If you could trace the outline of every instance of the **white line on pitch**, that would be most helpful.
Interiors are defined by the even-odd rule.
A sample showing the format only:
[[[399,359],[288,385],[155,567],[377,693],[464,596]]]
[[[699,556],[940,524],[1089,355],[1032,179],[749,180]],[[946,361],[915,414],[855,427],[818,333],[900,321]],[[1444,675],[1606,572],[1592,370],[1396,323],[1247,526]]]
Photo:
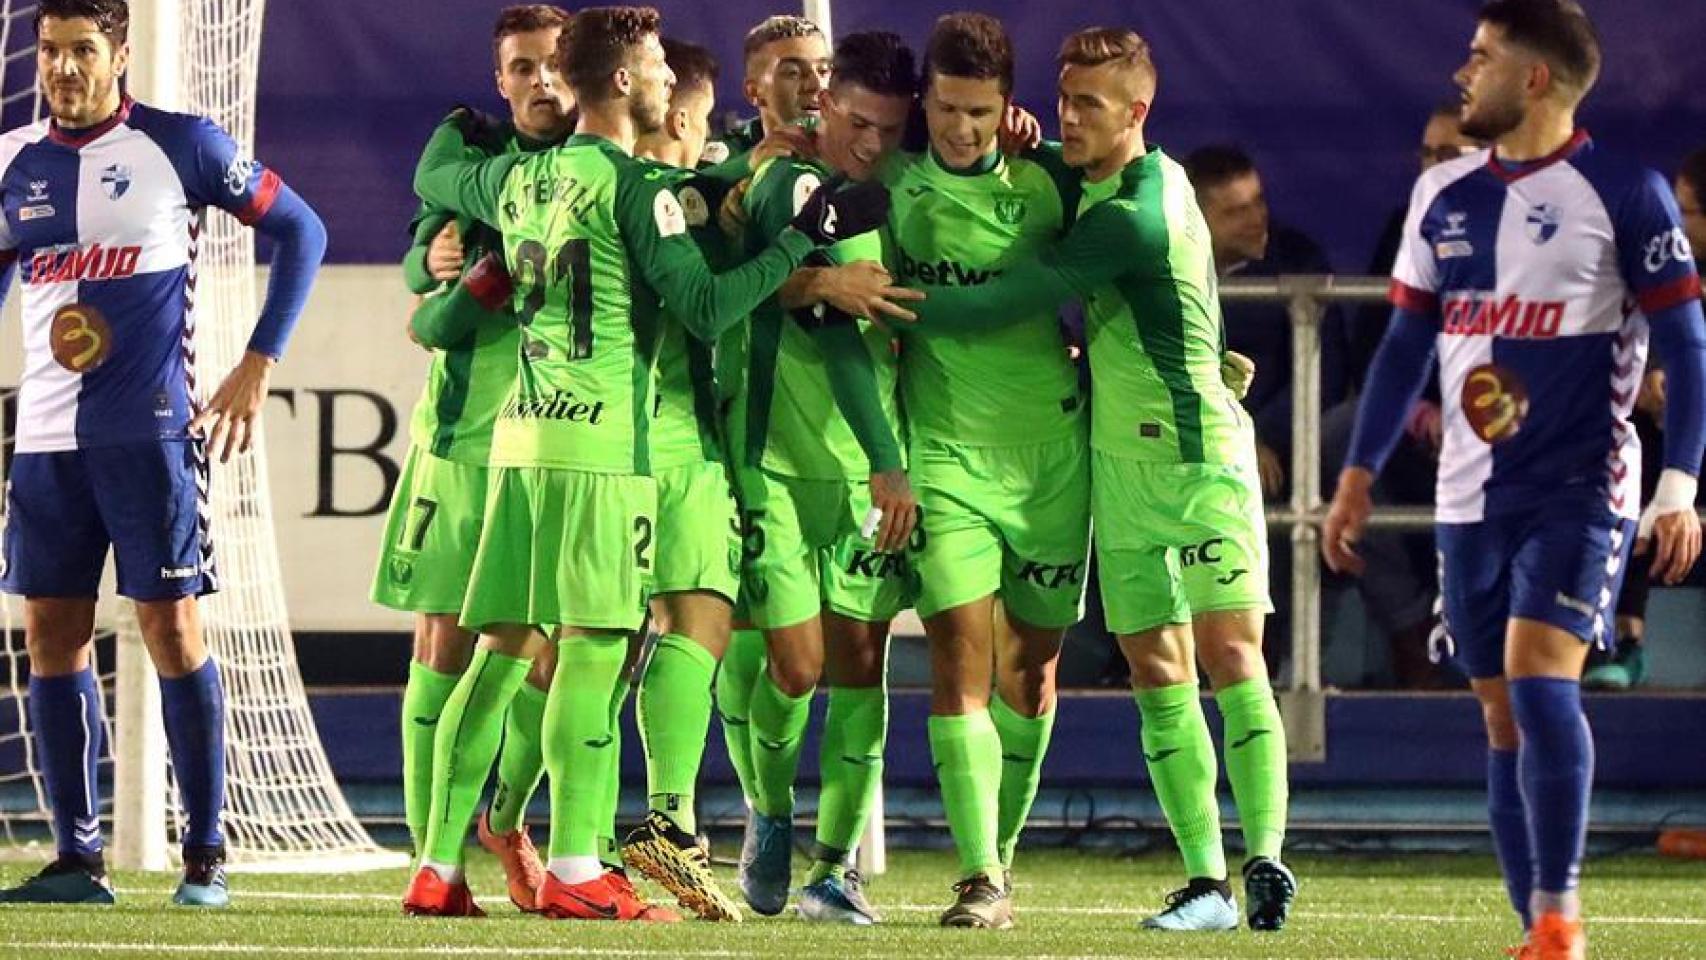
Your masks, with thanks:
[[[1298,919],[1456,923],[1473,923],[1488,919],[1484,916],[1455,914],[1451,915],[1319,911],[1300,904],[1293,916]],[[373,902],[400,903],[400,898],[394,895],[365,893],[309,893],[290,891],[239,891],[237,899],[325,902]],[[1018,911],[1023,914],[1098,916],[1136,916],[1143,911],[1141,906],[1117,907],[1023,906]],[[1594,924],[1682,926],[1706,926],[1706,917],[1638,916],[1591,915],[1587,918]],[[935,913],[941,910],[940,905],[901,904],[881,906],[883,911],[901,913]],[[121,888],[118,893],[138,896],[165,895],[164,890]]]

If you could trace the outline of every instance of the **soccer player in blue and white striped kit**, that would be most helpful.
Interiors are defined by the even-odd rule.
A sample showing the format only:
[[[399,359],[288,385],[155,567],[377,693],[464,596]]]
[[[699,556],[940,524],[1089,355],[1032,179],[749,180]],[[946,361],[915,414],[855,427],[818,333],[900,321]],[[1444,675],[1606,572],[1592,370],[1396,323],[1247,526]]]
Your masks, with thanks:
[[[90,648],[98,585],[109,548],[115,554],[118,593],[132,599],[145,645],[159,674],[166,734],[186,820],[183,879],[173,901],[195,907],[227,904],[221,815],[224,802],[224,698],[220,676],[201,636],[196,597],[218,589],[208,521],[208,454],[225,459],[249,446],[272,369],[304,304],[325,248],[325,230],[314,212],[271,171],[240,155],[229,135],[205,118],[152,109],[123,95],[129,13],[125,0],[43,0],[36,15],[38,80],[52,117],[0,136],[0,293],[20,273],[25,352],[0,588],[24,597],[31,725],[45,777],[59,857],[41,873],[0,894],[0,902],[112,903],[102,855],[96,774],[102,726]],[[195,258],[207,206],[224,208],[277,243],[269,289],[246,353],[204,406],[195,384]]]
[[[1445,625],[1482,705],[1489,737],[1489,820],[1511,902],[1525,926],[1524,960],[1577,960],[1587,951],[1577,893],[1593,768],[1593,747],[1578,682],[1590,642],[1605,644],[1629,549],[1652,550],[1654,575],[1673,583],[1689,571],[1700,550],[1701,530],[1693,505],[1706,437],[1706,338],[1699,279],[1675,199],[1662,177],[1603,147],[1575,124],[1575,110],[1597,76],[1601,53],[1592,26],[1575,0],[1493,0],[1481,9],[1468,61],[1455,77],[1464,95],[1462,131],[1493,146],[1428,170],[1415,187],[1392,282],[1394,317],[1371,369],[1353,441],[1325,527],[1322,549],[1335,570],[1360,570],[1355,543],[1370,511],[1369,484],[1395,443],[1436,349],[1446,418],[1436,492]],[[1630,420],[1649,339],[1660,348],[1668,381],[1664,465],[1653,501],[1640,513],[1640,444]]]

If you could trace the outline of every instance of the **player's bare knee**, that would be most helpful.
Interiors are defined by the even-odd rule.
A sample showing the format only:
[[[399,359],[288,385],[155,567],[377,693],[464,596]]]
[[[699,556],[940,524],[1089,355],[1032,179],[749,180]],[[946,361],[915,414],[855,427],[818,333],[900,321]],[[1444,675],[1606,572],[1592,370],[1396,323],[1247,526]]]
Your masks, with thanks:
[[[139,630],[154,666],[162,677],[173,678],[184,676],[198,669],[209,656],[201,635],[198,609],[194,598],[181,598],[174,600],[136,602],[135,606]]]
[[[769,676],[783,694],[791,698],[803,696],[813,691],[822,677],[823,663],[821,655],[813,656],[809,654],[797,653],[785,659],[771,658],[768,662]]]
[[[458,614],[423,614],[417,620],[416,645],[416,661],[439,673],[455,675],[464,671],[471,659],[477,634],[460,627]]]

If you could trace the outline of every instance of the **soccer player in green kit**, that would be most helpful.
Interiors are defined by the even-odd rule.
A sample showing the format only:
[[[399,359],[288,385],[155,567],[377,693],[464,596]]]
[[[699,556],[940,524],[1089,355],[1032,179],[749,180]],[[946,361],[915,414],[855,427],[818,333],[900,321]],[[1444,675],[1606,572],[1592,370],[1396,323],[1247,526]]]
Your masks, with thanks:
[[[425,388],[412,416],[410,450],[392,501],[371,594],[378,604],[416,613],[414,652],[404,693],[402,724],[406,817],[417,851],[425,851],[434,787],[438,788],[442,810],[451,781],[434,775],[434,736],[444,736],[446,756],[455,751],[467,701],[449,701],[474,652],[475,635],[457,624],[478,539],[485,500],[486,468],[493,423],[515,379],[518,333],[508,305],[493,312],[449,287],[502,239],[492,229],[446,209],[424,205],[414,220],[414,242],[404,260],[405,279],[412,292],[426,295],[411,322],[410,336],[434,351]],[[564,139],[572,127],[573,100],[553,65],[556,41],[568,15],[552,5],[519,5],[502,9],[493,30],[496,82],[511,111],[507,122],[470,117],[464,137],[468,150],[480,155],[537,150]],[[543,770],[539,731],[550,673],[536,669],[511,703],[499,764],[500,786],[493,805],[480,820],[480,840],[503,861],[512,900],[530,911],[544,869],[520,819]]]
[[[644,823],[627,838],[622,850],[624,861],[671,891],[682,905],[703,919],[739,921],[739,907],[717,887],[704,849],[697,843],[694,797],[712,706],[711,683],[729,639],[732,605],[738,593],[741,537],[737,510],[724,461],[711,345],[693,338],[666,310],[656,361],[656,392],[648,438],[651,466],[657,489],[657,546],[651,607],[656,642],[638,684],[638,718],[647,760],[649,813]],[[635,155],[675,169],[689,230],[713,267],[731,261],[730,242],[715,223],[714,211],[721,201],[708,182],[690,175],[705,147],[715,98],[716,62],[704,47],[664,38],[665,59],[676,79],[664,124],[636,139]]]
[[[755,912],[773,916],[785,907],[791,883],[794,783],[811,697],[821,677],[831,687],[820,761],[821,791],[814,864],[799,899],[800,914],[810,920],[867,924],[878,920],[845,862],[861,834],[880,781],[888,718],[885,682],[888,623],[907,603],[909,580],[900,548],[912,530],[914,502],[895,439],[894,358],[889,334],[868,323],[835,327],[862,339],[867,391],[874,391],[880,405],[861,411],[834,389],[819,346],[805,331],[822,314],[814,309],[787,316],[781,298],[764,303],[743,340],[727,343],[735,395],[729,419],[730,447],[746,535],[742,598],[753,623],[765,631],[767,659],[745,702],[733,698],[730,684],[718,682],[718,698],[727,737],[740,738],[739,717],[747,720],[750,815],[741,857],[740,888]],[[757,247],[782,230],[820,183],[836,175],[869,182],[884,156],[898,144],[915,92],[912,54],[894,34],[851,33],[839,43],[817,133],[820,163],[779,157],[757,170],[744,200],[750,246]],[[881,243],[863,236],[830,252],[836,261],[882,261]]]
[[[1225,759],[1249,857],[1243,870],[1251,929],[1282,928],[1298,884],[1280,860],[1288,798],[1284,732],[1261,655],[1262,621],[1268,610],[1265,533],[1250,421],[1222,379],[1223,341],[1208,233],[1183,168],[1142,138],[1157,80],[1146,42],[1129,30],[1096,28],[1074,34],[1062,45],[1059,104],[1065,161],[1085,174],[1076,218],[1065,240],[1042,254],[1009,263],[1001,277],[978,287],[934,290],[918,308],[918,331],[941,335],[1003,323],[1077,296],[1085,301],[1092,380],[1092,513],[1106,616],[1131,666],[1149,772],[1186,863],[1189,881],[1145,927],[1180,930],[1234,929],[1240,920],[1227,876],[1215,795],[1216,759],[1198,696],[1197,661],[1206,669],[1225,723]]]
[[[494,427],[486,516],[460,621],[481,632],[480,646],[522,661],[557,636],[559,657],[545,711],[544,753],[552,792],[552,849],[536,906],[556,918],[669,920],[677,916],[643,902],[622,873],[601,863],[601,837],[611,834],[612,716],[629,636],[643,621],[656,545],[655,494],[647,449],[661,303],[697,338],[708,341],[746,317],[814,248],[869,230],[887,215],[886,195],[868,186],[814,193],[775,242],[740,267],[712,276],[689,233],[687,216],[665,170],[630,156],[635,140],[665,122],[673,81],[658,38],[659,15],[652,8],[606,7],[581,10],[562,32],[556,54],[581,111],[576,133],[563,146],[537,154],[473,162],[464,156],[452,119],[435,134],[417,170],[415,188],[423,199],[455,208],[500,228],[521,333],[519,375]],[[411,885],[411,899],[449,911],[469,900],[460,868],[460,843],[434,843]],[[467,674],[496,704],[512,696],[524,669]]]
[[[830,48],[820,28],[807,18],[785,15],[767,17],[748,32],[743,45],[744,94],[760,115],[729,134],[708,144],[701,162],[721,166],[735,163],[762,141],[766,131],[774,131],[802,122],[814,123],[819,115],[819,100],[831,72]],[[716,702],[726,748],[749,807],[754,794],[747,712],[754,686],[765,667],[765,643],[762,631],[745,624],[736,627],[716,676]],[[744,220],[744,210],[736,203],[729,212]]]
[[[928,731],[945,811],[960,857],[957,902],[940,917],[944,926],[1011,927],[1010,871],[1018,837],[1031,806],[1054,718],[1054,673],[1064,629],[1080,619],[1089,539],[1090,479],[1086,411],[1053,303],[989,328],[942,336],[903,337],[899,377],[910,429],[910,470],[920,500],[920,525],[910,552],[921,582],[917,605],[931,644],[932,700]],[[927,153],[892,157],[882,173],[893,199],[890,224],[900,281],[930,292],[986,284],[1009,263],[1057,241],[1077,202],[1079,177],[1050,154],[1036,154],[1051,165],[1003,155],[997,144],[1014,82],[1012,46],[999,20],[963,12],[939,18],[927,45],[923,101],[930,139]]]
[[[815,122],[819,114],[819,96],[828,83],[831,65],[829,45],[821,29],[808,18],[790,15],[772,15],[750,29],[743,43],[743,92],[750,104],[759,111],[758,116],[725,135],[708,142],[700,162],[713,166],[741,158],[763,142],[767,134],[796,124]]]

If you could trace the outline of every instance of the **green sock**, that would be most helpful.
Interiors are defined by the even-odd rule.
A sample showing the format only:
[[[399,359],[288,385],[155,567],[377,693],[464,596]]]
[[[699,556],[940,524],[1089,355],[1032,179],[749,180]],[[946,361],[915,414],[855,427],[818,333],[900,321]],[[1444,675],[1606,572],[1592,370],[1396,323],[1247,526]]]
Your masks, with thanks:
[[[650,810],[663,814],[689,835],[695,832],[694,795],[705,746],[711,710],[711,685],[718,661],[700,644],[686,636],[666,635],[659,639],[641,682],[637,703],[638,721],[647,760],[648,802]]]
[[[492,800],[487,811],[488,825],[495,834],[511,833],[521,827],[527,808],[543,777],[544,765],[542,745],[543,722],[548,693],[524,682],[517,690],[505,721],[503,741],[497,764],[497,780]]]
[[[612,701],[626,653],[626,638],[577,635],[559,641],[559,661],[547,700],[543,744],[546,768],[551,779],[551,829],[549,856],[553,860],[576,856],[598,856],[601,852],[600,836],[611,830],[602,819],[609,807],[610,756],[619,755],[618,732],[611,728]]]
[[[468,829],[498,752],[507,708],[529,670],[531,661],[477,648],[466,672],[458,681],[441,714],[434,743],[432,804],[429,816],[425,857],[437,863],[460,865]]]
[[[624,865],[621,857],[616,825],[621,803],[621,757],[624,734],[621,716],[632,689],[631,678],[619,674],[610,702],[608,723],[612,740],[604,758],[602,797],[603,805],[599,812],[599,859],[606,868],[622,869]]]
[[[999,794],[998,847],[1003,866],[1011,869],[1019,838],[1037,794],[1042,766],[1051,738],[1056,712],[1053,708],[1039,717],[1026,717],[1015,711],[998,694],[991,699],[989,711],[1000,739],[1002,754],[1002,763]]]
[[[813,857],[817,863],[808,882],[813,882],[842,864],[863,833],[882,778],[888,719],[887,688],[879,687],[830,687],[820,751],[821,788],[816,833],[817,850]]]
[[[787,697],[777,686],[766,670],[758,679],[751,698],[750,717],[750,735],[753,748],[751,758],[754,780],[753,806],[756,811],[767,816],[785,816],[794,810],[794,785],[805,728],[809,720],[812,690],[796,698]]]
[[[1141,743],[1152,785],[1181,852],[1188,877],[1222,880],[1227,876],[1216,790],[1218,772],[1213,744],[1194,682],[1137,691],[1136,697],[1142,718]]]
[[[1248,856],[1279,858],[1283,844],[1287,818],[1288,796],[1288,765],[1285,729],[1269,682],[1264,676],[1229,685],[1215,695],[1223,717],[1225,765],[1240,818]]]
[[[721,720],[723,737],[728,755],[745,797],[750,801],[756,795],[755,780],[752,767],[749,725],[750,703],[757,679],[766,670],[766,647],[762,631],[751,629],[733,630],[729,645],[717,671],[715,681],[716,707]]]
[[[424,852],[433,783],[432,768],[433,742],[442,711],[458,680],[458,675],[441,673],[417,661],[411,660],[402,703],[401,729],[406,821],[417,854]]]
[[[942,803],[959,856],[962,878],[982,874],[999,882],[1003,872],[997,847],[998,799],[1001,764],[1000,738],[986,709],[971,714],[928,717],[928,737],[942,795]]]

